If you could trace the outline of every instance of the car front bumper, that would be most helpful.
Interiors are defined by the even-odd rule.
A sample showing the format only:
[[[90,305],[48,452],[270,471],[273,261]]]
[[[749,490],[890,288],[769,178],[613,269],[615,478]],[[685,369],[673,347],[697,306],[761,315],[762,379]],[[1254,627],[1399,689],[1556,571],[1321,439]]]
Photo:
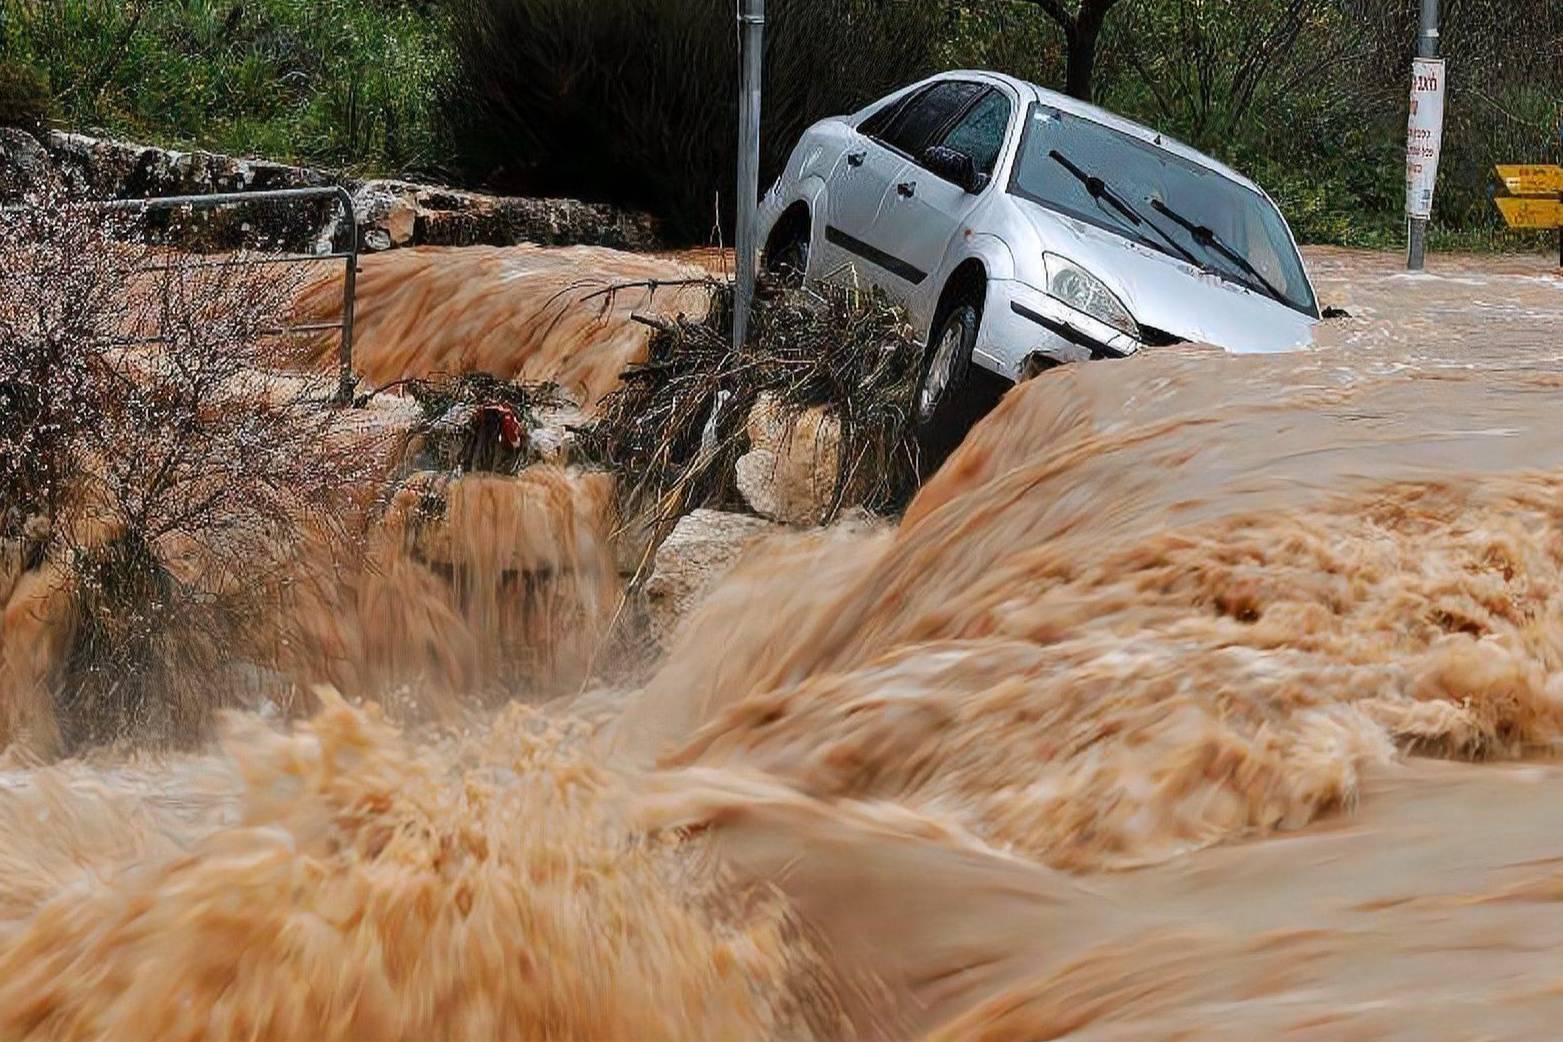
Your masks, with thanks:
[[[978,364],[1007,379],[1019,380],[1029,360],[1037,355],[1057,363],[1128,357],[1143,348],[1142,342],[1068,306],[1020,280],[992,280],[990,284],[974,358]]]

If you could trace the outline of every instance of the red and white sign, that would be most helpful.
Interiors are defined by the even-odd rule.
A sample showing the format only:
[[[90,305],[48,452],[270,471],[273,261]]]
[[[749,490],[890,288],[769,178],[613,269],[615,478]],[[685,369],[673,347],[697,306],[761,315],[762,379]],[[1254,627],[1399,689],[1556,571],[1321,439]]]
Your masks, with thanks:
[[[1408,129],[1406,179],[1408,216],[1427,220],[1431,215],[1441,148],[1445,104],[1445,62],[1441,59],[1418,58],[1414,60]]]

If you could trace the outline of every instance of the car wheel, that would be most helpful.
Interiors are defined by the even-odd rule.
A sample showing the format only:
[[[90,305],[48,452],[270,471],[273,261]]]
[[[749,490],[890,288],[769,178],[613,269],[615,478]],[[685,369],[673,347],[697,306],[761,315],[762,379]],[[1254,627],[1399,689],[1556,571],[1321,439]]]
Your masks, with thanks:
[[[801,288],[804,284],[810,252],[809,229],[805,223],[796,228],[785,238],[766,251],[764,270],[766,277],[775,287],[792,289]]]
[[[943,313],[929,342],[915,406],[917,432],[925,473],[931,473],[959,445],[980,415],[971,395],[972,358],[981,317],[976,306],[968,302],[959,302]]]

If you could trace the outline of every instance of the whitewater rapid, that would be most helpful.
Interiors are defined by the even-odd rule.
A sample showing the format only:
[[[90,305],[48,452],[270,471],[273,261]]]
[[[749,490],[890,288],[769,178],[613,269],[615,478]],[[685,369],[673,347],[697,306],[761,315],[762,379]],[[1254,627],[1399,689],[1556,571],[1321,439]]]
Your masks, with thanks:
[[[515,1039],[1533,1039],[1550,1037],[1563,1005],[1551,959],[1563,937],[1563,765],[1563,445],[1555,426],[1563,395],[1563,283],[1539,259],[1441,259],[1428,277],[1405,278],[1390,257],[1322,250],[1310,256],[1325,303],[1352,311],[1304,354],[1234,357],[1191,346],[1050,372],[1016,389],[929,484],[894,530],[790,534],[758,546],[713,594],[650,677],[631,689],[490,710],[452,726],[395,725],[322,689],[316,718],[292,729],[240,714],[211,751],[162,756],[108,752],[46,768],[17,762],[0,777],[0,1038]],[[354,591],[353,641],[382,640],[370,663],[440,654],[393,583],[379,600]],[[551,569],[590,555],[592,584],[607,570],[569,477],[553,476],[559,502],[530,526]],[[492,556],[509,482],[471,492],[461,553]],[[615,589],[587,584],[557,630],[527,631],[541,644],[579,637]]]

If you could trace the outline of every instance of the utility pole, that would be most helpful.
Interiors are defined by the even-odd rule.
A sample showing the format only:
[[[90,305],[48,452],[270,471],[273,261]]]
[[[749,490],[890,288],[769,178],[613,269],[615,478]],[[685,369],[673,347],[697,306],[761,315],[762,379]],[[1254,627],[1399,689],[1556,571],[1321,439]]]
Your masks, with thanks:
[[[1420,0],[1420,24],[1416,51],[1418,60],[1414,66],[1410,128],[1408,136],[1408,270],[1419,271],[1425,267],[1426,238],[1441,144],[1445,83],[1440,62],[1437,70],[1435,83],[1429,83],[1425,75],[1426,63],[1439,58],[1439,0]]]
[[[761,84],[766,0],[738,0],[742,75],[739,100],[739,145],[737,171],[736,279],[734,309],[734,346],[741,350],[746,343],[758,261],[757,218],[759,187],[759,147],[761,112]]]

